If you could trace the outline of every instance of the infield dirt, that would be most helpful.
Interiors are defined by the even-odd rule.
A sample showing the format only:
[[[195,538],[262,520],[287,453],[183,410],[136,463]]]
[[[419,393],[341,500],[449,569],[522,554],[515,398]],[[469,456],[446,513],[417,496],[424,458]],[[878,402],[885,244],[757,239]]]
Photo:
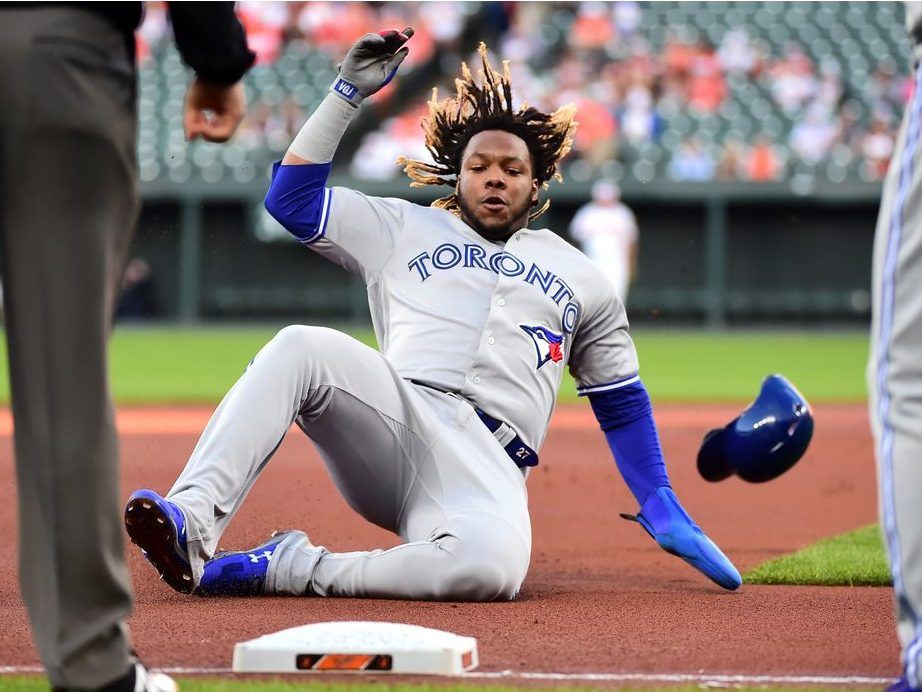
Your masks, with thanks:
[[[586,406],[566,406],[557,411],[538,466],[528,482],[534,531],[532,565],[520,597],[515,602],[490,604],[436,603],[306,598],[202,599],[176,594],[163,585],[135,548],[127,551],[138,603],[131,624],[135,642],[149,663],[157,667],[229,668],[233,643],[286,627],[327,620],[387,620],[440,628],[478,637],[482,671],[707,673],[896,676],[899,668],[889,588],[743,586],[737,593],[723,592],[681,561],[662,552],[636,524],[619,520],[618,512],[634,512],[638,508],[617,473],[604,440]],[[817,405],[815,438],[804,459],[782,478],[760,486],[735,479],[712,485],[698,478],[693,458],[705,430],[725,424],[739,411],[733,406],[658,406],[656,413],[674,487],[692,516],[744,572],[762,561],[876,520],[876,489],[870,432],[864,405]],[[243,548],[258,543],[274,529],[301,528],[317,543],[338,551],[393,546],[398,539],[355,516],[338,495],[308,440],[295,428],[282,445],[222,541],[222,548]],[[183,466],[210,411],[202,409],[130,409],[121,412],[123,497],[139,486],[166,491]],[[16,580],[16,500],[8,414],[0,416],[0,544],[8,566],[0,575],[0,604],[5,626],[0,629],[0,666],[38,666]]]

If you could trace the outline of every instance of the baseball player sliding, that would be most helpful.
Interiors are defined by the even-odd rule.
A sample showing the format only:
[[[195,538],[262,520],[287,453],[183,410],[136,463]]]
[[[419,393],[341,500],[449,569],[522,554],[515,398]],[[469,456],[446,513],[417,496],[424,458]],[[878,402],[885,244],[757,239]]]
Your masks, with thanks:
[[[683,558],[723,588],[737,589],[740,573],[687,515],[670,486],[648,396],[638,376],[638,363],[623,306],[601,269],[550,230],[527,226],[549,206],[538,198],[569,148],[576,125],[572,106],[547,114],[531,108],[513,109],[509,72],[495,73],[481,44],[482,75],[477,81],[464,64],[455,97],[439,101],[435,91],[423,129],[433,163],[402,159],[413,185],[451,184],[454,192],[428,207],[325,185],[336,147],[363,101],[388,83],[407,54],[412,29],[363,35],[350,49],[328,94],[274,168],[266,208],[304,245],[364,279],[381,353],[326,327],[288,326],[262,349],[214,413],[183,472],[165,498],[148,489],[133,493],[124,513],[128,533],[169,585],[180,592],[207,595],[277,594],[480,601],[515,598],[525,578],[532,548],[525,482],[546,433],[564,367],[568,366],[593,408],[623,476],[641,507],[635,518],[662,548]],[[390,550],[338,553],[313,545],[303,531],[280,531],[252,550],[214,554],[220,537],[294,421],[313,440],[344,499],[367,520],[398,534],[407,542]]]

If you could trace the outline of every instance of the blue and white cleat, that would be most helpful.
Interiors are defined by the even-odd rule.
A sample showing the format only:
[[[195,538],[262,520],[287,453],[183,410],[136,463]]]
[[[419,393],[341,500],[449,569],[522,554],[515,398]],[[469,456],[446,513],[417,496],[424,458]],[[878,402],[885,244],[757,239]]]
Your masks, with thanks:
[[[919,688],[914,687],[910,684],[906,675],[905,674],[893,681],[889,686],[885,688],[885,692],[918,692]]]
[[[265,584],[270,564],[278,547],[282,542],[296,534],[307,540],[305,534],[300,531],[289,530],[281,532],[274,532],[269,540],[249,550],[219,552],[205,563],[203,575],[194,593],[201,596],[243,596],[260,595],[265,593]]]
[[[637,515],[620,514],[623,518],[638,522],[665,551],[683,559],[719,585],[728,590],[735,590],[743,583],[738,571],[718,547],[709,539],[684,510],[672,489],[667,487],[660,487],[651,492]]]
[[[126,505],[124,519],[127,532],[133,543],[140,547],[144,556],[155,568],[166,583],[180,593],[191,593],[195,585],[187,549],[185,517],[178,506],[149,489],[140,489],[131,494]]]

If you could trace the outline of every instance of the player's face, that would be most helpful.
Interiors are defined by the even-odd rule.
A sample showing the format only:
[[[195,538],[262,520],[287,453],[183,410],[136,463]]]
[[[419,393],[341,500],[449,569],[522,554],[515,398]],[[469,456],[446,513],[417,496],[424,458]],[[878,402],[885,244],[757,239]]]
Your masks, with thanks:
[[[471,138],[462,155],[457,190],[457,194],[462,217],[466,223],[488,240],[504,240],[526,225],[531,208],[537,202],[538,184],[533,177],[530,153],[524,140],[514,134],[501,130],[485,130]]]

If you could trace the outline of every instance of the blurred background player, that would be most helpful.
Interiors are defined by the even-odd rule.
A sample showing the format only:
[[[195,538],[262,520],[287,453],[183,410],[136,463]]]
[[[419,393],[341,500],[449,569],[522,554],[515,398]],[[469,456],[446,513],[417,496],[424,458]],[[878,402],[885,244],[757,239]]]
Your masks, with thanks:
[[[599,265],[614,284],[618,295],[623,303],[627,305],[628,291],[635,276],[637,263],[638,230],[634,214],[621,200],[621,191],[616,183],[606,180],[599,180],[592,186],[592,200],[578,210],[570,224],[570,235],[579,242],[584,253]]]
[[[136,320],[147,319],[157,316],[157,307],[154,278],[149,264],[144,258],[134,257],[128,262],[123,275],[121,288],[116,311],[116,320]]]
[[[107,372],[107,343],[115,302],[137,214],[136,163],[136,73],[134,32],[142,17],[142,3],[12,3],[0,9],[0,232],[19,505],[20,581],[37,648],[55,690],[158,691],[176,689],[170,677],[150,674],[131,651],[126,625],[133,599],[125,563],[119,518],[118,449]],[[196,74],[186,93],[184,117],[187,137],[224,142],[234,133],[246,110],[240,78],[254,61],[230,2],[169,4],[178,49]]]
[[[869,406],[878,467],[880,515],[892,571],[898,636],[902,649],[903,677],[892,686],[893,690],[922,689],[922,523],[918,514],[922,495],[922,308],[922,182],[920,137],[922,133],[922,71],[918,61],[922,32],[922,2],[906,3],[906,25],[915,42],[915,92],[905,112],[891,166],[885,180],[875,237],[872,284],[873,293],[871,347],[868,369]]]

